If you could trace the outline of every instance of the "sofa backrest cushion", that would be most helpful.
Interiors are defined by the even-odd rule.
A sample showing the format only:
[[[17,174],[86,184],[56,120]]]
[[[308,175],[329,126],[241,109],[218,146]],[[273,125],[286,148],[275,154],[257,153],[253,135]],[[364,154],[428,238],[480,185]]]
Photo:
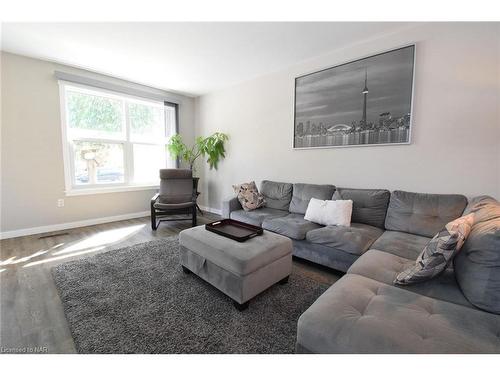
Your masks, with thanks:
[[[470,303],[481,309],[500,315],[500,203],[491,197],[482,196],[472,200],[465,212],[474,213],[474,224],[468,238],[454,260],[455,277],[463,293]]]
[[[337,188],[333,196],[333,200],[353,200],[353,209],[351,221],[356,223],[360,223],[370,225],[384,229],[384,224],[390,197],[390,193],[388,190],[374,189],[363,189]]]
[[[323,200],[331,200],[336,187],[332,185],[318,185],[314,184],[294,183],[293,186],[293,191],[292,198],[289,209],[290,212],[293,213],[305,214],[310,200],[311,198],[315,198]]]
[[[467,204],[467,199],[462,195],[429,194],[400,191],[393,191],[391,196],[385,222],[385,228],[388,230],[399,231],[428,237],[432,237],[449,222],[461,216]]]
[[[266,207],[281,210],[288,211],[291,199],[292,199],[292,193],[293,185],[290,183],[286,183],[263,180],[261,184],[260,192],[264,195],[266,202]]]

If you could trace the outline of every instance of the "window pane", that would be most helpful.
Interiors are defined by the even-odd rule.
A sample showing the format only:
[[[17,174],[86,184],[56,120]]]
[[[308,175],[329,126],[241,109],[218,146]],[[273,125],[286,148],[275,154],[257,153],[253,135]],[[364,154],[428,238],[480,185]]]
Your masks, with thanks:
[[[177,129],[177,123],[176,125],[177,118],[177,114],[178,106],[175,104],[166,104],[165,108],[166,130],[165,136],[168,138],[175,134],[176,134]]]
[[[157,184],[159,181],[159,169],[166,168],[166,154],[164,146],[133,144],[134,162],[134,183],[153,183]]]
[[[75,180],[77,185],[87,184],[110,183],[124,183],[124,155],[123,144],[119,144],[98,142],[74,141],[74,148],[75,172]]]
[[[67,91],[67,114],[69,127],[73,132],[82,136],[93,137],[116,137],[124,134],[122,101],[121,100],[83,93],[71,91]]]
[[[154,141],[159,142],[163,141],[165,124],[164,124],[161,107],[151,106],[135,103],[128,103],[128,112],[130,124],[131,137],[133,141]]]
[[[178,105],[173,103],[165,103],[165,113],[166,133],[165,135],[167,139],[168,144],[168,139],[172,136],[176,134],[177,130],[177,117]],[[167,168],[177,168],[177,161],[168,154],[167,159]]]

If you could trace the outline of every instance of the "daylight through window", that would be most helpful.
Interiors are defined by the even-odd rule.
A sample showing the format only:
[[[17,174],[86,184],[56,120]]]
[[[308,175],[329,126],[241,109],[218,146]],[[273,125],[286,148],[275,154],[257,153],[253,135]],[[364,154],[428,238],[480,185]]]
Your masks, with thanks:
[[[175,168],[175,161],[169,157],[165,147],[170,137],[176,133],[177,105],[172,103],[164,103],[63,82],[61,82],[62,121],[65,162],[66,188],[67,192],[104,191],[108,190],[157,186],[159,183],[158,170],[162,168]]]

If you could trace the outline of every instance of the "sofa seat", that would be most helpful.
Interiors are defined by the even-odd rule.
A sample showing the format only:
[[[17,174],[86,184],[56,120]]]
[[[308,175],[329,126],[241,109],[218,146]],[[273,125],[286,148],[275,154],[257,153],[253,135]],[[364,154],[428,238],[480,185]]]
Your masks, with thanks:
[[[410,260],[396,255],[377,250],[369,250],[361,257],[349,268],[348,273],[363,276],[390,285],[423,295],[441,300],[458,304],[469,307],[473,307],[464,296],[459,287],[452,269],[448,268],[436,277],[428,281],[404,286],[400,285],[394,285],[393,282],[398,273],[415,264],[415,260]]]
[[[424,248],[430,240],[430,238],[418,235],[395,231],[386,231],[372,244],[371,249],[375,249],[390,253],[411,260],[416,260]]]
[[[297,352],[327,353],[500,353],[500,316],[427,297],[354,274],[347,274],[326,291],[299,319],[297,337]]]
[[[323,227],[320,225],[304,219],[304,215],[300,214],[290,214],[284,217],[272,218],[266,218],[262,224],[262,227],[267,230],[283,235],[296,240],[302,240],[306,238],[306,233],[312,230]]]
[[[252,225],[261,226],[264,220],[270,218],[275,218],[288,215],[290,212],[265,207],[250,211],[246,211],[242,209],[234,211],[230,213],[230,218],[236,220],[244,222]]]
[[[383,230],[379,228],[369,225],[357,223],[352,223],[350,227],[344,226],[328,226],[312,230],[307,232],[306,237],[307,241],[317,244],[321,244],[330,247],[355,255],[360,255],[366,252],[375,241],[379,237],[383,234]]]
[[[359,256],[334,248],[312,243],[306,240],[292,240],[293,244],[293,256],[304,259],[314,263],[328,267],[345,273],[349,268],[359,257]]]

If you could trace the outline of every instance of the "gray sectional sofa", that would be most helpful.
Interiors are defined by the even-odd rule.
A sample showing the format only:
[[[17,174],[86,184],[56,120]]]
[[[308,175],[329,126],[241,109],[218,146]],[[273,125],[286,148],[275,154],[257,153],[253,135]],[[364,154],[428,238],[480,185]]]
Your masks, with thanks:
[[[347,273],[328,289],[298,320],[297,353],[500,353],[500,203],[493,198],[484,196],[469,200],[461,195],[423,194],[388,190],[336,188],[331,185],[295,184],[262,181],[260,192],[266,196],[266,207],[247,212],[243,211],[236,197],[223,202],[223,216],[250,223],[292,238],[295,256]],[[448,222],[470,212],[475,212],[475,222],[469,237],[452,264],[440,275],[429,281],[408,286],[395,286],[392,282],[398,273],[413,263],[429,240]],[[304,220],[304,214],[311,197],[322,199],[353,199],[352,223],[350,227],[323,226]]]

